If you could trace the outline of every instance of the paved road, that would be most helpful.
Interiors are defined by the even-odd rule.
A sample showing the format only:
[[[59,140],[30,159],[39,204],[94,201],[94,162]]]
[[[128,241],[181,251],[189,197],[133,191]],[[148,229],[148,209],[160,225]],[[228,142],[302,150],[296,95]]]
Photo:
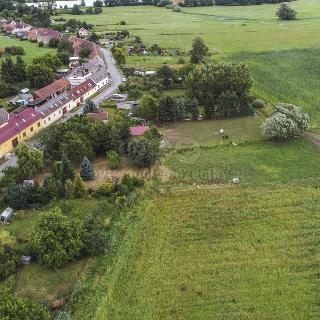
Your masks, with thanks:
[[[114,60],[111,51],[107,49],[103,48],[101,48],[106,63],[111,77],[110,85],[103,90],[100,94],[92,99],[95,104],[98,105],[100,104],[104,101],[110,98],[117,90],[119,86],[122,82],[123,77]],[[67,117],[73,116],[76,114],[82,114],[82,113],[84,106],[81,106],[76,112],[67,114]]]
[[[111,82],[110,86],[106,87],[99,95],[92,99],[97,106],[105,100],[110,98],[114,92],[118,89],[119,86],[122,82],[122,75],[115,62],[112,56],[111,51],[101,47],[101,50],[104,55],[105,61],[109,70],[111,78]],[[0,166],[0,179],[3,175],[3,170],[9,167],[13,167],[17,166],[17,160],[14,154],[10,159],[1,165]],[[83,110],[84,106],[81,106],[76,112],[72,112],[65,114],[64,121],[73,116],[81,114]],[[34,142],[30,141],[31,145]]]

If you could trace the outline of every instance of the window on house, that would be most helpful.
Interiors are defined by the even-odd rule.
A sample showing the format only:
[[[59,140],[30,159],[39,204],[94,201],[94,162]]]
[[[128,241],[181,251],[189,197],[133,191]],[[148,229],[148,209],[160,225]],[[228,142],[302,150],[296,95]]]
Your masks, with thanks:
[[[23,137],[26,137],[26,132],[23,132]]]
[[[40,126],[40,122],[39,121],[37,125],[38,125],[39,128]]]
[[[33,127],[32,128],[31,126],[30,131],[33,132]]]

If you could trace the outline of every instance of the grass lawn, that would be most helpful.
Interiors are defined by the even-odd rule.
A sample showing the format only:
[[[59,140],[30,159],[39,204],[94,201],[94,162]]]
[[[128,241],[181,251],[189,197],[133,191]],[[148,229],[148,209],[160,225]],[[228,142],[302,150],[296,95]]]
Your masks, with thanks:
[[[318,275],[320,250],[318,244],[320,202],[318,201],[320,190],[311,187],[291,188],[223,188],[210,187],[198,190],[171,191],[158,196],[155,200],[144,203],[128,214],[122,223],[130,226],[120,242],[114,255],[103,258],[100,269],[91,280],[91,286],[77,306],[74,318],[83,320],[162,319],[195,319],[199,320],[218,319],[317,319],[320,312],[318,287],[320,283]]]
[[[182,13],[176,13],[171,10],[151,6],[103,8],[103,14],[97,15],[86,15],[76,16],[64,15],[65,19],[76,18],[94,25],[94,31],[105,32],[125,29],[140,37],[146,45],[150,46],[155,43],[168,48],[181,48],[186,50],[190,49],[193,38],[201,36],[213,52],[226,53],[244,51],[259,51],[276,49],[303,48],[319,46],[319,38],[320,18],[319,14],[320,4],[319,0],[300,0],[290,4],[298,13],[298,20],[289,22],[277,21],[275,14],[278,5],[242,6],[227,7],[219,6],[191,8],[184,8]],[[125,26],[117,25],[122,20],[127,21]]]
[[[264,120],[264,116],[258,116],[256,117],[245,117],[222,120],[214,120],[192,121],[184,122],[170,125],[163,129],[163,133],[168,143],[168,148],[184,148],[202,146],[208,146],[224,144],[229,144],[231,141],[237,143],[247,141],[256,141],[262,139],[261,134],[260,126]],[[221,136],[219,134],[219,130],[223,128],[229,137],[229,140],[221,140]]]
[[[27,265],[20,269],[18,273],[15,289],[15,295],[30,298],[34,301],[45,303],[49,305],[54,301],[65,297],[70,294],[74,286],[80,278],[83,273],[92,265],[93,258],[87,258],[74,262],[63,268],[55,270],[48,270],[36,264]]]
[[[189,149],[170,153],[166,156],[165,163],[172,172],[172,179],[176,182],[191,183],[195,181],[206,183],[230,183],[233,177],[239,177],[242,185],[263,185],[269,183],[287,183],[291,182],[300,183],[304,181],[314,180],[317,183],[320,177],[320,155],[314,146],[309,142],[303,139],[299,139],[284,143],[261,142],[244,144],[236,146],[229,146]]]
[[[15,39],[9,38],[0,33],[0,48],[3,48],[11,46],[19,46],[23,47],[25,51],[25,56],[24,54],[23,58],[27,64],[31,63],[33,58],[44,55],[44,54],[56,51],[53,49],[46,48],[44,47],[40,48],[37,43],[32,43],[28,41],[21,41],[17,39]],[[1,62],[1,57],[0,60]]]
[[[178,63],[180,56],[156,56],[152,55],[148,56],[135,55],[131,55],[126,57],[126,63],[131,66],[129,67],[134,67],[138,69],[142,67],[146,70],[155,70],[160,67],[158,66],[161,65],[165,65],[163,64],[170,65],[171,68],[172,67],[179,66]],[[185,60],[187,62],[189,61],[189,57],[182,56]]]

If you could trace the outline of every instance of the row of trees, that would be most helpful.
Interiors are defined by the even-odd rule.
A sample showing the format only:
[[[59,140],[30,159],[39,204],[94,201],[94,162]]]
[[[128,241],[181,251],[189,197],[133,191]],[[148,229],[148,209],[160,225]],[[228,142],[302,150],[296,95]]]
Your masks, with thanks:
[[[147,120],[156,123],[163,123],[170,122],[181,121],[188,117],[194,120],[198,119],[199,113],[198,103],[195,98],[191,99],[183,97],[173,98],[169,96],[159,99],[149,94],[147,94],[142,96],[139,106],[136,113]]]

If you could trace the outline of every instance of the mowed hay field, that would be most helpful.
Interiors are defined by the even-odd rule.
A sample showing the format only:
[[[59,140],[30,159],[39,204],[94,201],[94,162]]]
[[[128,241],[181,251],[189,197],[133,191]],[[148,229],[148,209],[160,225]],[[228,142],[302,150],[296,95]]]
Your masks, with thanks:
[[[240,185],[260,185],[286,183],[294,183],[304,185],[306,182],[319,184],[320,173],[320,158],[319,151],[309,142],[303,139],[299,139],[286,143],[257,142],[242,144],[235,146],[230,145],[211,147],[190,148],[169,153],[166,157],[165,163],[172,173],[172,181],[176,183],[186,183],[191,184],[195,182],[209,184],[213,183],[224,184],[229,184],[234,177],[240,178]]]
[[[83,300],[78,301],[75,319],[113,320],[134,319],[144,320],[183,319],[284,319],[319,319],[320,314],[319,299],[319,260],[320,256],[319,241],[320,216],[319,189],[311,187],[249,188],[241,188],[235,187],[221,188],[213,187],[190,190],[171,190],[139,206],[128,214],[117,226],[130,224],[124,236],[118,242],[116,253],[105,257],[96,274],[89,283],[83,285]],[[119,235],[124,232],[119,229]]]

